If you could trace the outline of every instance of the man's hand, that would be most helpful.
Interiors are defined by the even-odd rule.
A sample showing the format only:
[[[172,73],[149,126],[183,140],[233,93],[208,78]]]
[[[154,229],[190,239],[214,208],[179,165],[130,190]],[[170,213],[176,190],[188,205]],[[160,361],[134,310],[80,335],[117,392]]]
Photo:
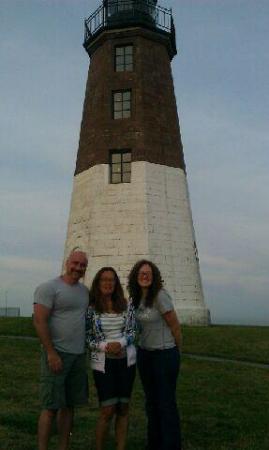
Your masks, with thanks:
[[[50,369],[53,373],[59,373],[61,372],[63,368],[63,364],[61,359],[57,352],[54,350],[52,350],[47,353],[48,364]]]
[[[107,344],[106,351],[109,353],[116,355],[120,353],[122,349],[120,342],[111,342]]]

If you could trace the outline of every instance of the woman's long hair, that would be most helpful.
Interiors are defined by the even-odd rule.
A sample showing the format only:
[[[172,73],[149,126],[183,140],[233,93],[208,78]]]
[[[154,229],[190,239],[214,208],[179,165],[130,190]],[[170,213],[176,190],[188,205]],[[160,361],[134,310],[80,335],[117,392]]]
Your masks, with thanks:
[[[137,278],[138,280],[138,274],[140,270],[143,265],[147,265],[151,267],[152,271],[152,283],[149,288],[145,301],[145,305],[148,307],[152,307],[154,301],[158,293],[163,286],[163,282],[160,271],[155,264],[148,260],[139,260],[133,267],[128,277],[128,285],[127,287],[135,308],[138,308],[141,300],[142,294],[142,290],[138,283]]]
[[[112,294],[113,309],[116,313],[120,313],[127,309],[127,302],[124,296],[123,289],[120,282],[119,278],[115,270],[111,267],[102,267],[97,273],[94,278],[90,289],[89,296],[89,304],[94,307],[97,312],[102,313],[106,311],[106,303],[101,293],[100,288],[100,279],[103,273],[109,271],[107,272],[112,272],[115,278],[115,283],[114,290]]]

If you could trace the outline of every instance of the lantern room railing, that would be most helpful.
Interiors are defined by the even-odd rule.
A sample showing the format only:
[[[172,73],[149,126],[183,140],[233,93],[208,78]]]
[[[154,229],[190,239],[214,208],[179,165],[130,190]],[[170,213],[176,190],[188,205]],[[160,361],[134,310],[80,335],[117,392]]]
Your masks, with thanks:
[[[147,0],[112,0],[108,1],[104,1],[90,17],[85,20],[85,27],[84,46],[87,51],[87,48],[99,33],[107,29],[112,29],[121,27],[136,26],[142,26],[170,35],[172,46],[176,53],[175,31],[172,13],[172,9],[166,9]]]

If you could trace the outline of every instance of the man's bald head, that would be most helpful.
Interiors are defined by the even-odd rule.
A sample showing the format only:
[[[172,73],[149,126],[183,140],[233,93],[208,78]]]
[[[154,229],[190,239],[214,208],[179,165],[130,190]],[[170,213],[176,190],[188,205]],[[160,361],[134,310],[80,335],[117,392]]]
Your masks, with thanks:
[[[87,267],[88,263],[88,259],[86,253],[82,251],[78,250],[73,250],[70,254],[67,259],[65,264],[66,268],[65,277],[68,277],[72,283],[76,283],[78,282],[80,278],[84,277]]]
[[[67,261],[76,259],[80,259],[80,260],[84,259],[88,265],[88,260],[87,255],[84,251],[78,250],[73,250],[69,255],[67,259]]]

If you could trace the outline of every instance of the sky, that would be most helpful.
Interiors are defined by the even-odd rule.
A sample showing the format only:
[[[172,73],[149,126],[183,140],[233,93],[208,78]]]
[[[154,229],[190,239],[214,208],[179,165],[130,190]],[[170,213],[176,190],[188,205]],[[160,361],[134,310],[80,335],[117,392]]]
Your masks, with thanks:
[[[173,8],[179,53],[172,63],[175,88],[189,184],[193,217],[200,258],[200,266],[206,303],[210,310],[213,323],[227,323],[251,325],[269,325],[269,246],[267,241],[269,217],[268,199],[269,131],[268,125],[269,111],[269,0],[162,0],[161,5]],[[89,59],[82,46],[83,36],[83,22],[102,2],[93,0],[0,0],[0,306],[20,306],[22,315],[31,315],[33,292],[38,284],[60,273],[69,212],[73,178]]]

